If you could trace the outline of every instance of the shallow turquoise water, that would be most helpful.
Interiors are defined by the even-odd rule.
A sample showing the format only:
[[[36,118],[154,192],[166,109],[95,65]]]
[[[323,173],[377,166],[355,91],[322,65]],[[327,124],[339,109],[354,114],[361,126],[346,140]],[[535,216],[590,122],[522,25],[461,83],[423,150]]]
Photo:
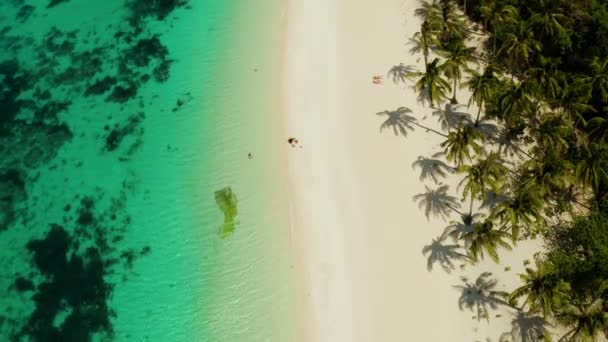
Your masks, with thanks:
[[[264,0],[254,5],[239,1],[164,1],[165,8],[147,0],[65,1],[36,1],[6,0],[0,2],[0,110],[0,266],[0,340],[63,341],[109,340],[122,341],[284,341],[288,333],[276,325],[278,316],[287,317],[287,271],[289,260],[280,246],[287,236],[274,230],[287,231],[278,181],[263,179],[279,150],[269,147],[268,134],[251,132],[251,123],[268,119],[273,106],[265,104],[272,94],[261,91],[232,105],[235,95],[251,92],[252,82],[230,78],[239,72],[222,69],[244,67],[253,79],[271,66],[260,51],[239,58],[244,51],[234,42],[244,24],[243,16],[261,9],[268,20],[274,21],[278,0]],[[236,232],[222,240],[217,232],[225,218],[213,194],[227,186],[234,191],[238,209]],[[229,62],[249,62],[255,57],[255,65],[245,66]],[[240,138],[250,139],[244,148]],[[265,112],[257,116],[245,113]]]

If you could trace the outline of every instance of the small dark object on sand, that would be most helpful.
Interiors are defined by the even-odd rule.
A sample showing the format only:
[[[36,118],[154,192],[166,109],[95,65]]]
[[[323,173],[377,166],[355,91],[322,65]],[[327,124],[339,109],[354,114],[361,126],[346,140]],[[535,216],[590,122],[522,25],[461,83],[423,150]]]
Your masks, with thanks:
[[[292,137],[288,139],[288,143],[293,147],[294,147],[300,142],[297,139]]]
[[[248,153],[248,158],[250,159],[254,158],[253,157],[252,153]]]

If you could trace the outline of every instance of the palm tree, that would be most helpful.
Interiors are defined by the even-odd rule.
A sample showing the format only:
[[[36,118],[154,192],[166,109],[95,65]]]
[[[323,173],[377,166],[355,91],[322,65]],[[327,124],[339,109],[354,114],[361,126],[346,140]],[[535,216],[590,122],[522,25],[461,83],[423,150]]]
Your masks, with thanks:
[[[512,248],[505,240],[510,238],[509,234],[504,231],[498,229],[494,229],[494,225],[492,221],[487,219],[482,222],[475,224],[472,232],[463,234],[463,239],[468,250],[469,255],[473,262],[483,260],[486,253],[494,262],[499,263],[498,248],[502,247],[509,250]]]
[[[532,101],[524,84],[511,81],[507,81],[505,84],[504,89],[498,100],[501,118],[508,122],[512,122],[524,117],[531,117],[532,115],[534,106]]]
[[[485,103],[487,103],[495,94],[497,89],[498,79],[495,74],[497,70],[495,66],[490,65],[485,68],[483,73],[481,74],[475,71],[471,71],[472,77],[463,84],[471,93],[468,103],[468,108],[474,103],[479,107],[476,119],[475,124],[479,122],[482,109]]]
[[[503,227],[510,225],[512,238],[513,242],[518,239],[521,227],[526,227],[530,232],[538,224],[543,221],[542,210],[545,204],[540,195],[539,186],[531,185],[521,187],[513,194],[498,204],[491,213],[491,217],[498,219]]]
[[[465,160],[472,160],[473,154],[481,154],[483,150],[481,145],[478,143],[484,140],[483,136],[473,125],[462,125],[457,131],[451,132],[447,135],[447,140],[441,144],[445,151],[447,160],[455,163],[458,168],[463,164]]]
[[[538,60],[541,67],[532,67],[525,71],[526,78],[524,82],[533,84],[530,87],[535,89],[535,94],[548,97],[550,99],[556,99],[561,97],[564,91],[563,86],[566,82],[562,71],[558,69],[560,61],[556,58],[547,57],[540,55]]]
[[[553,1],[539,0],[538,4],[541,8],[541,12],[532,14],[528,21],[530,28],[535,32],[539,32],[539,39],[544,41],[548,38],[559,43],[562,48],[568,48],[571,44],[568,32],[562,25],[570,19],[561,12],[560,6],[555,6],[556,2]]]
[[[540,312],[545,319],[551,312],[553,307],[561,305],[567,294],[570,289],[569,284],[560,279],[554,271],[549,262],[535,258],[536,269],[526,268],[526,273],[519,275],[524,284],[513,291],[509,296],[509,301],[515,303],[518,298],[525,296],[525,300],[523,306],[527,305],[532,312]]]
[[[491,190],[496,193],[499,193],[506,175],[508,174],[509,170],[504,164],[505,162],[498,153],[492,151],[486,158],[480,159],[475,163],[471,165],[463,165],[459,171],[464,172],[465,176],[460,183],[458,187],[462,186],[463,195],[465,198],[470,196],[471,200],[480,196],[485,197],[489,191],[486,190]]]
[[[446,59],[442,67],[444,71],[445,76],[453,81],[453,95],[451,101],[452,105],[458,103],[456,98],[458,85],[463,76],[461,71],[467,70],[470,63],[476,61],[475,52],[475,48],[466,46],[463,41],[454,41],[447,45],[446,50],[442,50],[438,51],[438,54]]]
[[[556,320],[561,324],[573,328],[563,335],[560,341],[587,341],[589,342],[596,341],[599,334],[601,333],[606,336],[608,329],[608,314],[606,311],[606,304],[603,298],[598,296],[589,300],[581,300],[575,299],[560,307],[555,314]]]
[[[467,38],[467,24],[462,15],[457,10],[457,8],[452,1],[440,1],[440,5],[441,15],[439,23],[440,23],[440,33],[439,40],[444,47],[452,42],[456,40],[461,41]]]
[[[421,156],[412,164],[412,168],[421,168],[420,180],[424,181],[429,178],[433,180],[435,184],[439,183],[439,178],[445,178],[449,174],[453,174],[455,171],[455,169],[447,164],[443,161],[439,159],[444,153],[438,152],[433,155],[432,158],[428,158]]]
[[[420,6],[414,12],[415,15],[428,23],[431,30],[439,30],[441,23],[442,19],[441,6],[438,0],[420,0]]]
[[[606,142],[606,137],[608,137],[608,120],[602,117],[594,117],[588,121],[589,134],[590,138],[594,140],[602,143]]]
[[[596,95],[600,97],[604,103],[608,102],[608,57],[601,60],[596,57],[589,63],[590,75],[580,74],[575,81],[575,85],[581,84],[585,91],[587,98],[591,98]]]
[[[543,120],[535,127],[530,127],[530,135],[533,136],[535,141],[540,149],[545,151],[550,149],[552,150],[563,151],[569,148],[569,141],[573,134],[573,122],[563,115],[557,114],[550,115],[546,114],[541,120]]]
[[[460,215],[464,215],[457,209],[461,206],[457,198],[448,194],[448,185],[441,185],[436,189],[431,189],[425,185],[426,192],[414,196],[413,199],[418,202],[419,208],[424,208],[426,216],[428,220],[431,214],[436,217],[440,217],[444,219],[449,217],[450,211],[452,211]]]
[[[580,92],[587,92],[588,88],[585,84],[576,81],[567,85],[564,92],[560,98],[551,102],[551,106],[562,109],[578,127],[581,122],[585,126],[587,123],[583,115],[588,112],[596,112],[595,108],[591,105],[587,103],[589,94],[580,94]]]
[[[428,57],[429,59],[431,49],[439,44],[430,26],[429,22],[426,19],[421,26],[421,30],[415,33],[411,39],[410,37],[410,43],[414,46],[410,49],[410,53],[415,53],[422,52],[424,59],[425,66],[428,62]]]
[[[577,162],[575,173],[577,178],[581,182],[583,187],[590,186],[596,194],[599,190],[601,184],[608,182],[608,146],[602,143],[591,142],[581,148],[580,158]]]
[[[503,44],[498,52],[499,55],[504,55],[511,64],[519,66],[521,69],[525,69],[533,54],[541,51],[541,43],[536,40],[533,35],[533,31],[529,30],[522,21],[513,32],[506,33]]]
[[[497,7],[498,3],[495,1],[491,1],[479,7],[483,21],[484,19],[484,30],[487,31],[488,23],[492,28],[493,49],[492,51],[493,55],[496,51],[496,45],[497,29],[506,25],[504,24],[513,24],[517,22],[517,9],[510,5],[504,5],[499,8]]]
[[[426,64],[426,71],[423,73],[418,73],[412,76],[420,77],[416,83],[415,86],[416,91],[420,93],[420,97],[424,102],[425,98],[429,103],[431,108],[436,104],[440,104],[442,100],[447,97],[447,93],[451,91],[450,85],[441,75],[443,72],[444,67],[439,63],[439,59],[435,58],[431,63]]]
[[[555,149],[549,149],[534,159],[529,160],[523,163],[524,169],[526,169],[531,173],[531,177],[525,182],[528,183],[532,181],[537,185],[541,195],[549,194],[554,191],[558,191],[566,188],[573,183],[574,167],[571,162],[567,159]]]

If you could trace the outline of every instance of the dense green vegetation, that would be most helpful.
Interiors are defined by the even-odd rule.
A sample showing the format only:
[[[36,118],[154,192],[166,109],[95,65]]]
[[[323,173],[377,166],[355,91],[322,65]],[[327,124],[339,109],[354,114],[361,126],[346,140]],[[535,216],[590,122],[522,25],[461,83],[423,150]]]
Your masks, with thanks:
[[[413,164],[422,170],[421,179],[431,180],[438,185],[415,197],[428,216],[446,217],[456,211],[462,219],[450,225],[443,236],[424,249],[447,270],[453,269],[449,256],[474,263],[486,257],[498,261],[500,251],[509,248],[519,240],[534,237],[543,237],[546,247],[521,277],[523,284],[508,296],[509,303],[523,314],[541,315],[548,323],[561,325],[567,333],[562,337],[564,341],[592,341],[608,333],[608,216],[608,20],[608,0],[424,0],[415,12],[421,23],[420,30],[411,39],[412,53],[420,53],[424,61],[425,69],[419,72],[412,66],[398,65],[389,70],[395,82],[412,81],[421,101],[433,108],[441,124],[444,153],[430,158],[422,157]],[[396,133],[404,134],[420,124],[406,107],[380,113],[390,116],[382,127],[393,127]],[[438,180],[455,171],[463,177],[459,189],[463,201],[452,195]],[[458,89],[464,89],[471,96],[463,102],[474,114],[458,113]],[[465,249],[463,253],[456,251],[454,244],[444,247],[445,255],[438,255],[440,240],[450,237]],[[533,340],[549,337],[540,332]],[[478,39],[483,47],[474,48]]]

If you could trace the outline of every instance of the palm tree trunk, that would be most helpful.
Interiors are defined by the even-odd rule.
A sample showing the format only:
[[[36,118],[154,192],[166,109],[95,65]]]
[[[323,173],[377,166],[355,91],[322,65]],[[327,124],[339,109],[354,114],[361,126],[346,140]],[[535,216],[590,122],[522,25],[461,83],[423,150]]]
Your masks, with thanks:
[[[424,24],[421,30],[421,41],[424,47],[423,51],[423,55],[425,64],[425,66],[428,65],[429,46],[428,43],[427,39],[425,35]]]
[[[524,308],[527,304],[529,300],[530,295],[527,295],[522,305],[520,306],[522,307],[516,308],[516,309],[522,312],[523,312]]]
[[[427,80],[427,89],[428,93],[429,101],[430,108],[434,108],[433,105],[433,98],[434,98],[432,89],[432,85],[430,81],[431,80]],[[427,76],[428,74],[428,67],[427,70]]]
[[[471,196],[471,199],[469,209],[469,215],[472,215],[472,212],[474,200],[473,196]]]
[[[483,102],[482,101],[479,105],[479,107],[478,111],[474,125],[476,127],[478,127],[478,125],[480,117],[481,111],[483,106]]]
[[[458,104],[458,102],[456,98],[457,90],[457,84],[458,78],[454,78],[454,87],[453,96],[451,100],[451,104]]]

